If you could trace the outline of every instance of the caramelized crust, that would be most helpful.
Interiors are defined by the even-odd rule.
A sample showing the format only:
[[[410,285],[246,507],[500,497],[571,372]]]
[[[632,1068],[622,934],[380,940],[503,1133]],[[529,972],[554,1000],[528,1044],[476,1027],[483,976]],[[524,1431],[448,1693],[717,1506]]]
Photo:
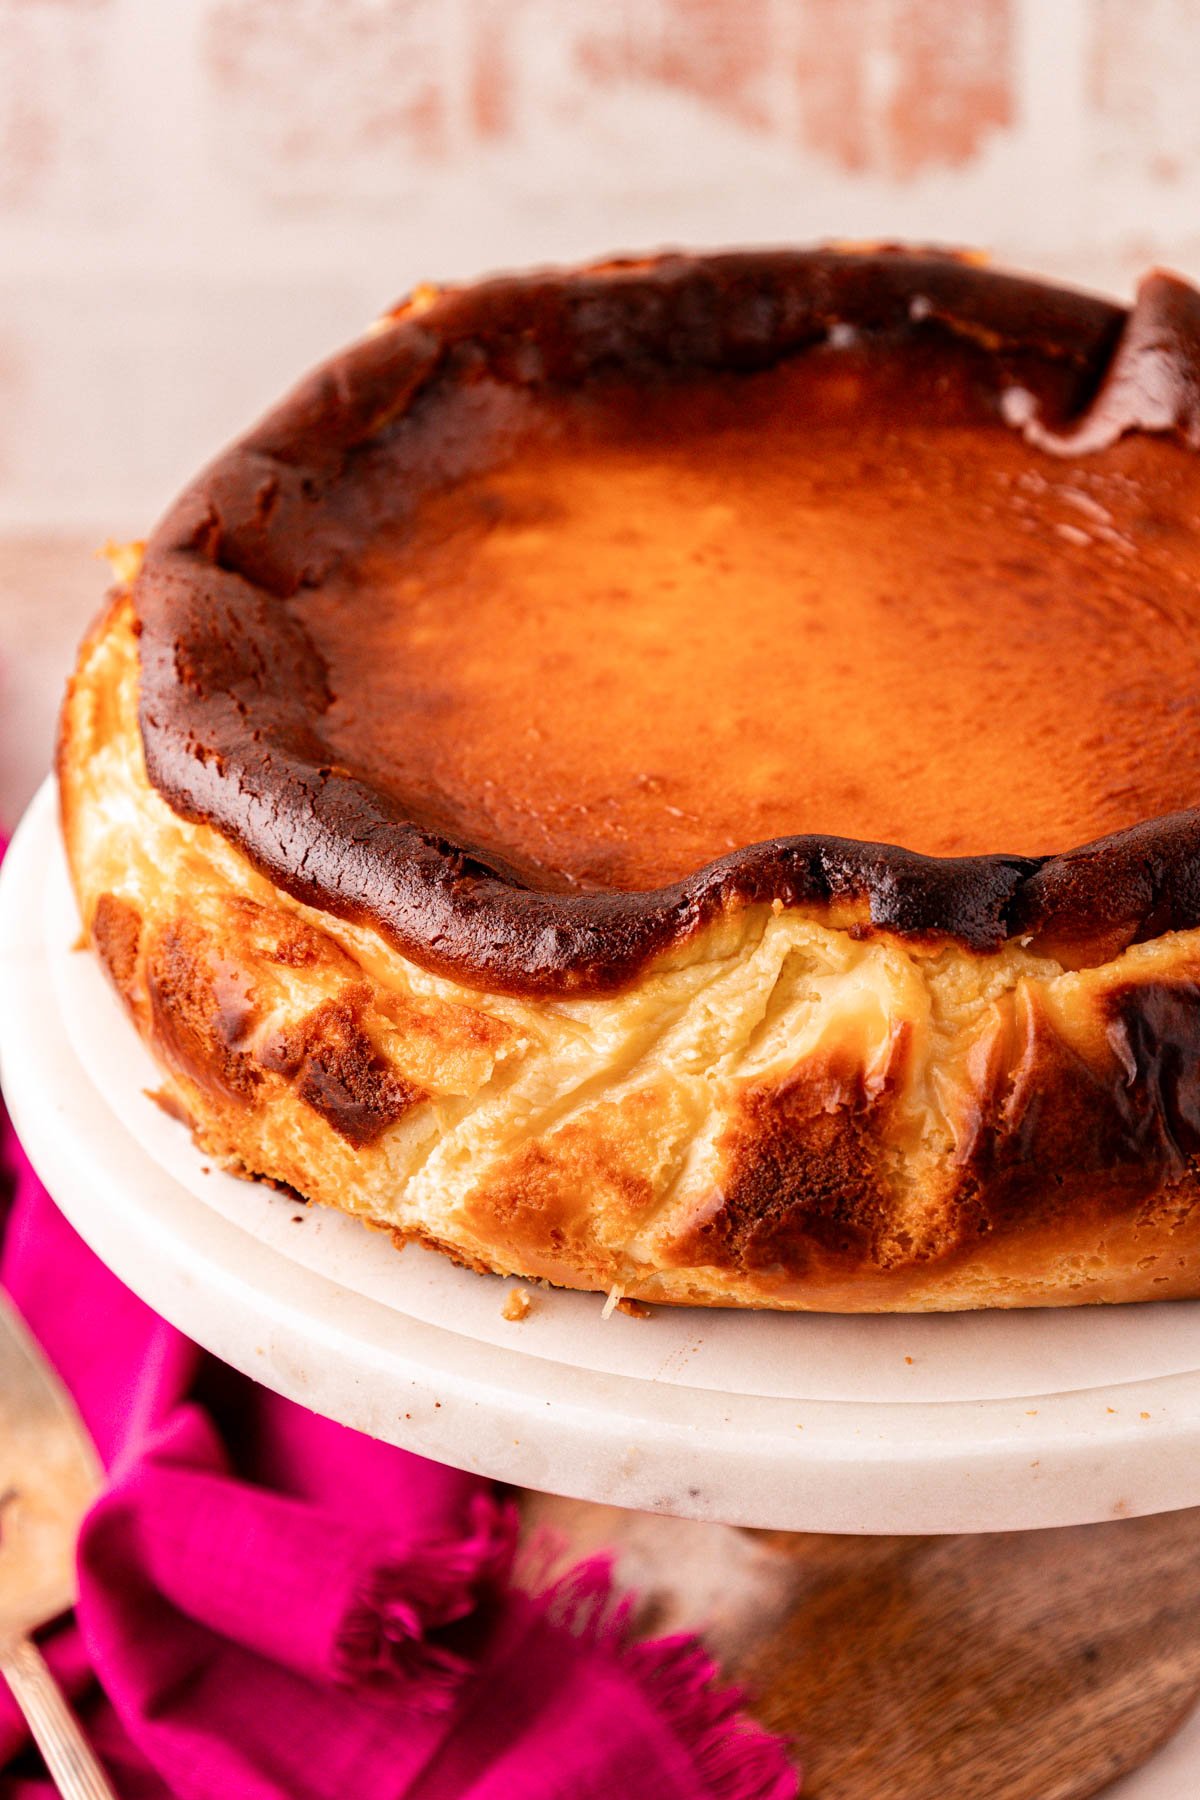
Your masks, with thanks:
[[[168,1074],[167,1100],[187,1116],[208,1153],[470,1264],[653,1301],[838,1310],[922,1310],[1169,1298],[1200,1294],[1200,930],[1165,934],[1078,971],[1018,940],[993,953],[833,927],[798,908],[753,904],[724,913],[616,993],[547,1000],[484,992],[421,968],[374,930],[304,905],[274,886],[223,833],[182,819],[148,783],[137,724],[138,653],[129,598],[119,593],[84,648],[64,709],[60,769],[65,837],[84,918],[119,992]]]
[[[413,302],[312,379],[189,489],[153,537],[133,593],[141,634],[141,723],[150,781],[182,817],[215,827],[293,900],[379,932],[401,954],[453,980],[519,996],[615,993],[730,913],[778,902],[825,924],[992,952],[1021,937],[1076,965],[1103,961],[1139,939],[1200,924],[1195,642],[1200,297],[1168,276],[1149,280],[1133,312],[938,256],[773,252],[633,264],[490,283]],[[701,595],[706,628],[687,632]]]

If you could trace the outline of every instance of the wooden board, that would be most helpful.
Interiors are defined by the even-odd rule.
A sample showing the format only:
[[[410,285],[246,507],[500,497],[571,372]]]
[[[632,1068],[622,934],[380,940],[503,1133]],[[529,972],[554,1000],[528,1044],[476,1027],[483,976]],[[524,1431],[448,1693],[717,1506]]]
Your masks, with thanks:
[[[562,1534],[572,1555],[609,1545],[617,1552],[619,1578],[642,1593],[641,1631],[700,1628],[730,1674],[750,1687],[757,1716],[796,1741],[808,1800],[1041,1800],[1084,1800],[1149,1758],[1200,1699],[1200,1509],[1084,1527],[972,1537],[872,1538],[752,1533],[530,1495],[525,1502],[527,1531],[547,1526]]]

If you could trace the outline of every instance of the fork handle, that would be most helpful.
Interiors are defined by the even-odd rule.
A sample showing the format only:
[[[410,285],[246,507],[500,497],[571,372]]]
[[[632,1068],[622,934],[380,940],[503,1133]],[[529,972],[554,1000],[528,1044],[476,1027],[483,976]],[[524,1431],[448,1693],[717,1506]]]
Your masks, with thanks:
[[[0,1669],[32,1733],[62,1800],[116,1800],[115,1793],[83,1735],[82,1729],[37,1646],[27,1638],[0,1644]]]

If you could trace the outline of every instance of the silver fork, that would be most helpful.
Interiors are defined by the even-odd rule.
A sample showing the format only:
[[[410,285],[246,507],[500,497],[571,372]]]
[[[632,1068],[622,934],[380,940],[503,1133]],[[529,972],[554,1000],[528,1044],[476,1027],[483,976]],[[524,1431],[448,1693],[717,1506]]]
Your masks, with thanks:
[[[27,1722],[63,1800],[115,1800],[114,1792],[85,1739],[79,1724],[30,1634],[69,1608],[76,1598],[75,1545],[81,1520],[100,1489],[102,1475],[95,1449],[67,1393],[4,1295],[0,1292],[0,1668]]]

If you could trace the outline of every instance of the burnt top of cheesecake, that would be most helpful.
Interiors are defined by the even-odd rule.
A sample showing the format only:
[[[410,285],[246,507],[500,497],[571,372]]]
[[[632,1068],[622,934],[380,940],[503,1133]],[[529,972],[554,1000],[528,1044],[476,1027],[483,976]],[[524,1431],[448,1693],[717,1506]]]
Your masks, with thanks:
[[[814,349],[767,372],[642,383],[600,379],[549,406],[490,382],[406,420],[412,463],[432,466],[450,428],[471,439],[474,467],[439,486],[290,609],[324,661],[330,698],[319,728],[333,758],[430,828],[505,861],[528,883],[557,890],[663,888],[746,844],[809,832],[906,846],[929,855],[1048,854],[1200,801],[1200,458],[1165,437],[1131,436],[1086,460],[1036,454],[998,418],[971,347],[852,344]]]
[[[994,947],[1018,933],[1081,961],[1200,917],[1200,457],[1196,457],[1200,296],[1169,277],[1152,278],[1133,312],[956,261],[893,252],[683,258],[498,282],[417,300],[315,377],[186,493],[151,542],[135,594],[141,630],[143,735],[151,780],[185,816],[210,820],[297,898],[372,923],[426,965],[514,992],[613,987],[727,904],[769,900],[826,908],[854,925]]]

